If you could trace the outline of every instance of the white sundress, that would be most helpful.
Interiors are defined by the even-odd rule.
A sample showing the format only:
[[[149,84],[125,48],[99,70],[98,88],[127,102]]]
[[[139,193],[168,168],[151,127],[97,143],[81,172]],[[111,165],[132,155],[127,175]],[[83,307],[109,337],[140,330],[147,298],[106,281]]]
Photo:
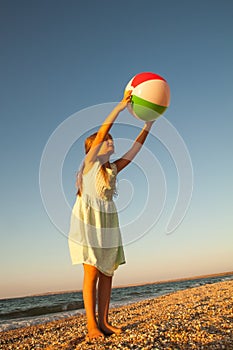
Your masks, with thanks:
[[[100,173],[101,164],[98,159],[87,173],[82,175],[82,195],[78,196],[72,210],[69,235],[69,246],[72,263],[77,264],[85,263],[96,267],[99,271],[108,276],[112,276],[119,265],[125,263],[125,259],[120,230],[117,211],[113,198],[116,187],[116,181],[117,169],[114,163],[110,164],[112,169],[106,169],[109,176],[109,187],[107,187],[105,181],[101,172]]]

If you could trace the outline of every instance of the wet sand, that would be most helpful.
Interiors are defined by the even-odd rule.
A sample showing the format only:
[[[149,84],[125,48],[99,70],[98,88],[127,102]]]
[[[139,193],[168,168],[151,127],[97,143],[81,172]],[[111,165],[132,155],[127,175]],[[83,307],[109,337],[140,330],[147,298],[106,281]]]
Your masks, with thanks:
[[[85,340],[87,331],[85,315],[78,316],[35,326],[7,331],[0,333],[0,349],[43,349],[52,350],[65,349],[69,350],[80,349],[99,349],[168,349],[172,350],[185,349],[206,349],[210,350],[219,349],[233,350],[233,281],[225,281],[173,293],[153,299],[147,300],[121,307],[110,309],[109,321],[114,325],[123,327],[123,333],[119,335],[111,335],[102,340],[89,342]]]

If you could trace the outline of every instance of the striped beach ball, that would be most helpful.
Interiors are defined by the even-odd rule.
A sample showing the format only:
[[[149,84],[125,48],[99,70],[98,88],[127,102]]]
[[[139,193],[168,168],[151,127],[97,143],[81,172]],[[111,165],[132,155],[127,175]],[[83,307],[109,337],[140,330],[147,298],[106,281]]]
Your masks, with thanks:
[[[125,89],[126,90],[132,90],[132,94],[131,103],[128,108],[131,114],[140,119],[144,121],[149,121],[157,119],[161,115],[163,114],[169,105],[170,101],[170,89],[168,84],[166,80],[162,77],[154,73],[148,72],[144,72],[136,75],[130,80]]]

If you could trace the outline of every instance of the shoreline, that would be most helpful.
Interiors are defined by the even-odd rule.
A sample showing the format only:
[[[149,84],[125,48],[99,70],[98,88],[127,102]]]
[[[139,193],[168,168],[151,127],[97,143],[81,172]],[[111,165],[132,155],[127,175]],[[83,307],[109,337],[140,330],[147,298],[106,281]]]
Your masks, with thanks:
[[[102,340],[89,343],[84,340],[87,332],[85,315],[74,316],[69,318],[34,326],[1,332],[0,348],[5,350],[12,349],[38,349],[57,350],[61,349],[72,350],[98,349],[99,350],[119,348],[126,349],[185,349],[224,349],[228,350],[233,349],[233,281],[231,280],[191,288],[162,296],[128,305],[109,309],[109,319],[112,324],[123,327],[124,331],[122,334],[109,336]]]
[[[233,275],[233,271],[230,271],[228,272],[217,273],[213,274],[197,275],[190,277],[184,277],[180,278],[172,279],[161,280],[153,282],[138,283],[134,283],[126,285],[121,285],[113,286],[113,289],[121,288],[134,287],[140,286],[157,284],[170,283],[174,283],[179,282],[196,280],[208,278],[212,278],[226,276],[226,277],[229,276]]]
[[[123,288],[134,287],[148,285],[178,282],[186,281],[190,280],[210,278],[233,275],[233,271],[229,271],[227,272],[215,273],[213,274],[197,275],[190,277],[185,277],[172,279],[162,280],[151,282],[134,283],[125,285],[117,285],[112,287],[112,289]],[[43,293],[25,295],[12,297],[6,297],[0,298],[0,301],[4,300],[17,299],[30,297],[45,296],[61,294],[66,294],[73,293],[82,292],[82,288],[77,290],[69,290],[55,291],[41,292]]]

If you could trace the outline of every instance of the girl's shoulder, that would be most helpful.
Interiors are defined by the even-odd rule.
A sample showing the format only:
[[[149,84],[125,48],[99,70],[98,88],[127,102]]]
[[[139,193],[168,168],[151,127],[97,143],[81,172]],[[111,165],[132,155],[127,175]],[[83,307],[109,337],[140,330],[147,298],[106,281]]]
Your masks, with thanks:
[[[93,172],[98,171],[98,169],[99,169],[101,165],[99,161],[100,160],[96,160],[94,163],[86,165],[86,166],[84,165],[82,173],[84,175],[86,175]]]

